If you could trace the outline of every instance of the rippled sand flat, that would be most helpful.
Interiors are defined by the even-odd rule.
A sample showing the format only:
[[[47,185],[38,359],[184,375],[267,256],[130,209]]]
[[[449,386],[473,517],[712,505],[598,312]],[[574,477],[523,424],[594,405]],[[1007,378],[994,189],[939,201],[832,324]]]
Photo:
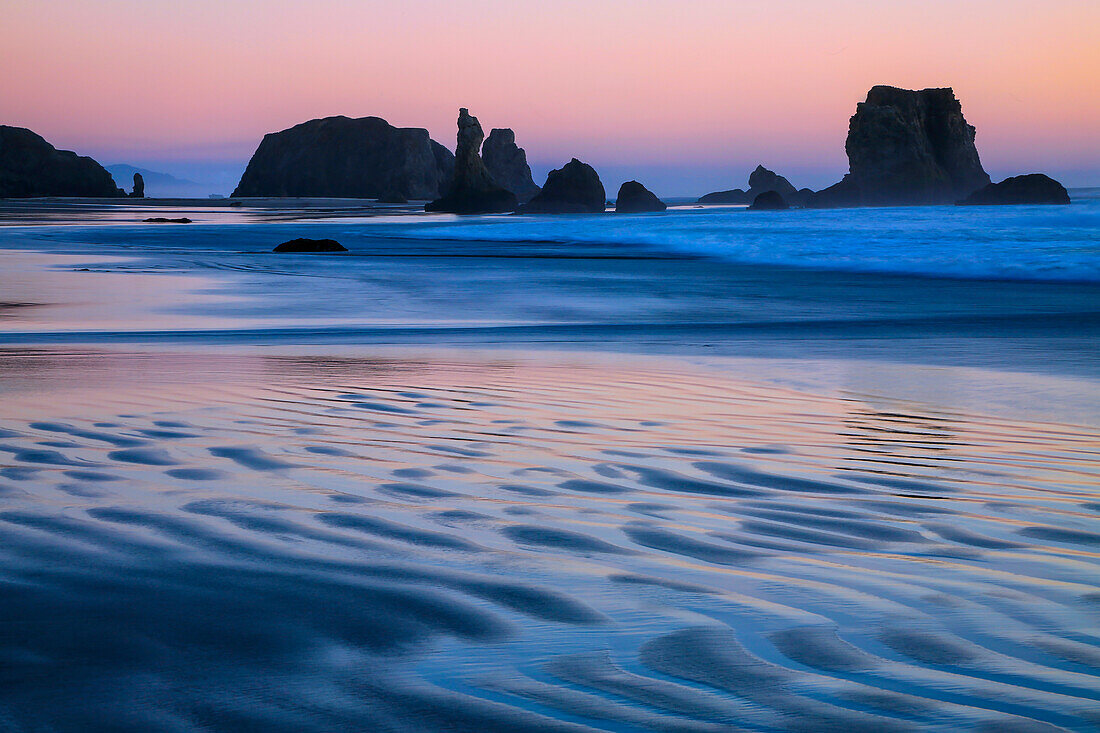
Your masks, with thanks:
[[[1095,428],[1051,420],[1031,421],[851,390],[813,390],[753,378],[719,359],[694,365],[683,359],[347,349],[338,355],[222,350],[139,350],[45,346],[0,353],[0,655],[0,728],[19,730],[538,730],[1087,730],[1100,725],[1100,435]]]
[[[1064,207],[939,208],[764,214],[690,208],[630,217],[428,217],[351,202],[250,201],[239,207],[181,202],[21,202],[0,208],[0,731],[737,731],[1086,731],[1100,728],[1100,308],[1096,269],[1097,200]],[[275,244],[299,236],[336,237],[351,252],[333,257],[270,254]],[[142,223],[159,211],[195,219],[184,226]]]

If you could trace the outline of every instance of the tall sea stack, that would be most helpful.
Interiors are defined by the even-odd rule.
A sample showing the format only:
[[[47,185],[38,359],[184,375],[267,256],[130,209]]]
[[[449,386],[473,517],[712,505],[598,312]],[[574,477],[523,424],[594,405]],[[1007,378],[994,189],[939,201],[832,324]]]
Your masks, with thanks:
[[[59,151],[39,135],[25,128],[0,125],[0,198],[65,197],[117,198],[125,196],[124,191],[117,187],[110,173],[92,158],[79,156],[69,151]]]
[[[534,182],[531,170],[527,161],[525,150],[515,143],[515,133],[509,128],[496,128],[491,131],[482,148],[482,157],[486,167],[496,183],[515,194],[519,203],[525,203],[539,193],[540,187]]]
[[[975,128],[966,122],[952,88],[927,89],[915,91],[886,86],[874,86],[851,118],[845,147],[851,171],[838,183],[812,196],[807,204],[814,207],[908,205],[953,203],[989,183],[989,177],[982,167],[975,145]]]
[[[459,112],[454,174],[447,191],[442,197],[425,205],[425,211],[465,214],[496,213],[510,212],[515,210],[517,203],[516,195],[496,183],[481,158],[480,151],[484,137],[484,132],[477,118],[469,114],[467,108],[461,108]]]
[[[417,128],[397,128],[378,117],[352,118],[338,116],[312,120],[280,132],[267,134],[252,157],[233,196],[292,197],[319,197],[435,199],[439,196],[454,169],[454,157],[448,149],[429,138],[428,130]]]
[[[140,172],[134,172],[133,177],[133,188],[130,197],[135,198],[145,198],[144,187],[144,178]]]

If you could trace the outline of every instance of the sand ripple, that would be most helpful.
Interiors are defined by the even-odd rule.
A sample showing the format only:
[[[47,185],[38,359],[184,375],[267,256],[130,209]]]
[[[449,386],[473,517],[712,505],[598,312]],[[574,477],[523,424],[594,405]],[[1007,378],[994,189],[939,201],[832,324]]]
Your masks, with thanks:
[[[1100,476],[1096,433],[1074,425],[1012,421],[845,395],[818,395],[657,360],[610,369],[493,359],[411,360],[235,357],[233,363],[180,361],[181,382],[72,385],[65,355],[51,355],[56,390],[9,392],[0,426],[0,728],[167,730],[789,730],[1088,730],[1100,724]],[[105,369],[127,375],[125,354],[101,354]],[[171,372],[175,357],[165,353],[157,364]]]

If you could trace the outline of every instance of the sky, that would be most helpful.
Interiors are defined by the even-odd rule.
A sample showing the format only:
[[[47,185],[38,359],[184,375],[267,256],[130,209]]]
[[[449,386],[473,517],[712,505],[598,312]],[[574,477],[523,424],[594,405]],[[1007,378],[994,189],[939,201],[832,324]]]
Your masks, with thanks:
[[[595,166],[609,189],[635,177],[661,195],[695,195],[721,188],[744,187],[750,170],[761,162],[802,187],[821,188],[848,170],[843,148],[849,118],[870,87],[879,83],[909,88],[952,86],[974,126],[983,163],[994,179],[1025,172],[1047,172],[1070,186],[1100,185],[1100,0],[766,0],[390,0],[4,0],[0,21],[0,123],[29,127],[58,147],[93,156],[102,164],[127,163],[207,182],[215,192],[229,193],[263,134],[326,115],[379,116],[398,126],[426,127],[435,139],[454,149],[457,108],[467,106],[485,128],[512,127],[541,184],[547,171],[576,156]]]

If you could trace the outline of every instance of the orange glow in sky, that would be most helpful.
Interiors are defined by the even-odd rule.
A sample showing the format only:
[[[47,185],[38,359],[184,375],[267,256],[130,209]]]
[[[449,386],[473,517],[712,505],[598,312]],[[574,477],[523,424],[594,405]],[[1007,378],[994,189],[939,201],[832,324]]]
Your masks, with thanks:
[[[953,85],[977,134],[982,161],[994,177],[1035,170],[1064,175],[1069,186],[1100,182],[1100,3],[1095,0],[925,0],[921,2],[845,0],[746,2],[731,0],[455,0],[451,2],[347,0],[5,0],[0,27],[0,123],[29,127],[59,146],[112,162],[215,160],[245,162],[264,133],[330,114],[382,116],[395,125],[427,127],[435,138],[453,148],[456,110],[465,105],[488,127],[511,126],[539,173],[573,156],[626,172],[633,167],[658,178],[657,188],[677,194],[697,174],[702,190],[718,178],[738,187],[756,162],[764,162],[801,185],[824,186],[846,171],[843,143],[849,117],[872,84],[885,83],[911,88]]]

